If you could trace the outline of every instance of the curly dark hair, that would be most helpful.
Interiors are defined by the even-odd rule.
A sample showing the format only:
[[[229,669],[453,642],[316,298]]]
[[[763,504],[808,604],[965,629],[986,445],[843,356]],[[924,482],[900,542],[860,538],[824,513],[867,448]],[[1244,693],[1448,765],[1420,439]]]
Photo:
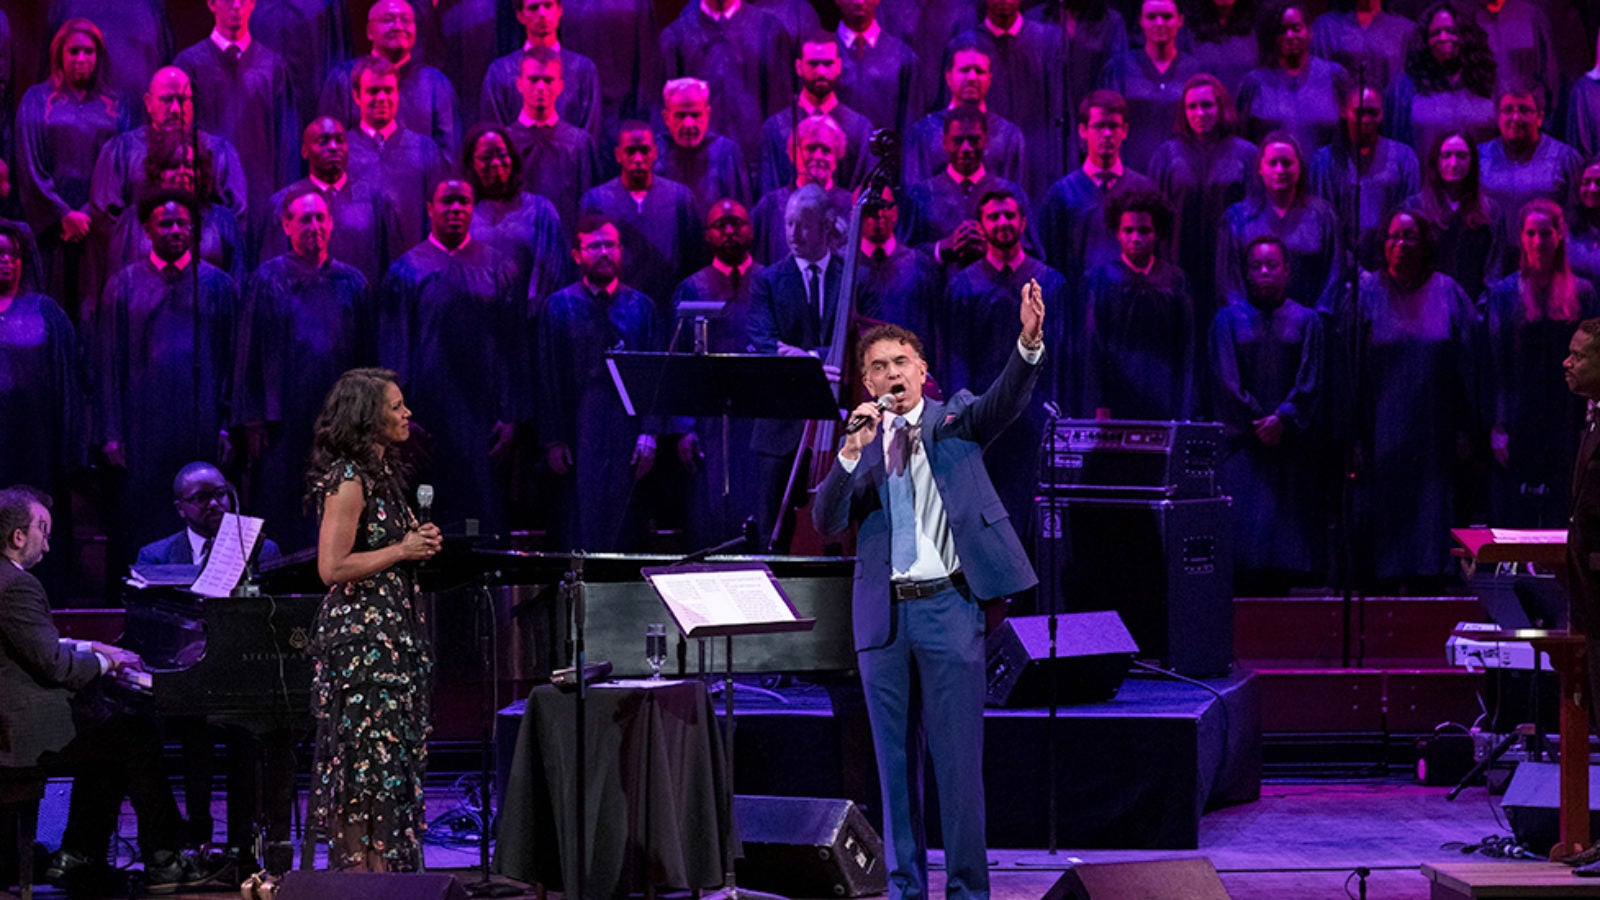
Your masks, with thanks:
[[[1195,0],[1189,4],[1191,12],[1186,15],[1186,25],[1190,28],[1195,41],[1201,43],[1219,43],[1229,37],[1238,37],[1250,34],[1255,26],[1256,10],[1256,0],[1236,0],[1227,21],[1223,22],[1219,15],[1219,5],[1211,0]]]
[[[924,348],[922,342],[915,333],[901,326],[890,323],[884,323],[871,327],[860,335],[857,341],[858,366],[865,373],[867,354],[875,344],[887,341],[903,343],[911,347],[917,354],[919,358],[925,358]]]
[[[1268,0],[1258,10],[1254,26],[1258,48],[1258,63],[1261,67],[1272,69],[1278,66],[1277,42],[1283,33],[1283,17],[1289,9],[1299,10],[1308,30],[1307,41],[1308,48],[1310,39],[1309,30],[1312,18],[1308,11],[1305,0]]]
[[[381,368],[358,368],[344,372],[329,391],[313,426],[313,445],[306,477],[308,505],[315,506],[319,499],[318,484],[339,460],[348,460],[355,463],[370,483],[401,476],[395,473],[399,460],[382,460],[379,449],[385,442],[381,434],[385,393],[387,384],[399,384],[396,372]]]
[[[1450,77],[1458,71],[1461,76],[1461,84],[1473,94],[1492,99],[1498,76],[1497,64],[1486,34],[1471,14],[1460,8],[1454,0],[1438,0],[1426,9],[1417,20],[1418,27],[1412,31],[1407,44],[1405,70],[1419,94],[1446,92],[1451,89]],[[1427,31],[1430,23],[1440,12],[1447,12],[1453,17],[1460,45],[1456,69],[1446,69],[1435,60],[1428,45]]]
[[[194,173],[193,193],[202,206],[210,206],[216,199],[215,158],[212,148],[201,140],[196,147],[185,130],[165,131],[152,129],[143,168],[146,189],[159,189],[162,173],[190,164]]]
[[[1142,187],[1114,188],[1106,201],[1104,213],[1107,228],[1113,234],[1117,233],[1123,213],[1145,213],[1150,215],[1158,241],[1163,241],[1170,237],[1174,222],[1174,212],[1171,203],[1158,190]]]
[[[460,167],[464,177],[473,188],[476,198],[487,200],[511,200],[517,198],[522,190],[522,179],[523,161],[508,131],[497,123],[483,122],[474,126],[467,134],[462,144]],[[510,160],[510,172],[506,185],[499,191],[490,191],[481,181],[476,171],[474,158],[478,144],[488,134],[497,135],[503,142]]]

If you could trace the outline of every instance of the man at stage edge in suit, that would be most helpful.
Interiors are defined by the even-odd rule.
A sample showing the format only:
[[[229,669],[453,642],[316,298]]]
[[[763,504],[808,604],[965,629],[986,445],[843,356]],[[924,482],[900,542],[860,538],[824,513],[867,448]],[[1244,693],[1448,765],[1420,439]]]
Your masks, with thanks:
[[[1022,289],[1020,337],[1000,377],[979,397],[964,389],[943,403],[922,396],[928,369],[917,336],[895,325],[871,328],[859,341],[863,381],[872,395],[898,394],[887,411],[863,402],[853,413],[867,424],[847,438],[813,503],[813,523],[825,538],[857,527],[857,556],[853,598],[854,638],[875,746],[881,785],[886,845],[891,849],[890,898],[927,898],[927,851],[921,822],[923,762],[910,756],[924,741],[938,789],[949,898],[988,898],[982,741],[985,669],[983,604],[1035,586],[1037,577],[982,461],[983,448],[1026,410],[1041,369],[1045,308],[1041,286],[1032,281]]]
[[[1569,343],[1569,353],[1563,363],[1568,389],[1588,401],[1587,423],[1582,432],[1573,477],[1566,561],[1569,581],[1570,629],[1587,635],[1590,697],[1600,685],[1600,457],[1600,423],[1596,419],[1600,401],[1600,317],[1583,320]],[[1556,859],[1577,867],[1576,874],[1600,877],[1600,840],[1581,852]],[[1595,720],[1596,706],[1591,699],[1591,722]],[[1558,848],[1569,852],[1574,848]]]

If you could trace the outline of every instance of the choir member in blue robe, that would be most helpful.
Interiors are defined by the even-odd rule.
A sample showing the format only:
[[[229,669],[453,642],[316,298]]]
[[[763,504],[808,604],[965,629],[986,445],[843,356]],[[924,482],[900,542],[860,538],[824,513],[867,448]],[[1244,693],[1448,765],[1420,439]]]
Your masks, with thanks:
[[[951,39],[975,29],[981,14],[976,4],[960,0],[882,0],[878,17],[882,28],[908,45],[920,63],[922,97],[927,105],[934,105],[940,101],[944,87],[941,81],[941,70],[948,60],[946,48]]]
[[[798,46],[798,55],[794,64],[801,88],[792,107],[775,113],[763,123],[761,133],[761,155],[755,186],[761,195],[794,182],[795,171],[790,149],[790,137],[798,120],[815,115],[828,115],[842,129],[846,137],[846,149],[837,168],[837,178],[842,186],[853,189],[865,176],[873,164],[867,147],[875,126],[864,115],[842,102],[835,89],[843,66],[840,47],[834,33],[818,31],[803,36]]]
[[[658,155],[653,131],[643,122],[626,122],[621,125],[615,156],[623,174],[586,192],[580,204],[582,214],[607,217],[619,231],[623,246],[622,276],[625,283],[655,300],[664,326],[672,321],[672,294],[678,284],[699,268],[703,256],[701,216],[694,195],[686,186],[655,175],[654,166]]]
[[[138,191],[141,195],[174,189],[197,197],[194,212],[199,218],[199,258],[226,273],[240,286],[250,265],[243,230],[231,211],[204,198],[214,195],[214,161],[202,145],[199,160],[193,156],[193,149],[177,132],[156,133],[145,162],[145,181]],[[107,255],[107,270],[114,273],[150,255],[153,249],[147,230],[139,219],[137,209],[125,211],[112,228]]]
[[[1019,0],[984,0],[985,17],[977,27],[956,41],[974,40],[987,48],[994,78],[987,100],[990,110],[1021,128],[1028,154],[1028,168],[1022,185],[1034,198],[1042,195],[1063,170],[1062,123],[1070,98],[1065,95],[1060,29],[1055,25],[1025,20],[1021,15]]]
[[[15,227],[23,246],[23,287],[30,291],[42,289],[46,284],[40,251],[32,230],[25,221],[0,217],[0,224]],[[0,205],[4,205],[12,197],[11,169],[4,160],[0,160]]]
[[[887,128],[902,134],[922,115],[926,107],[922,92],[921,62],[906,43],[885,31],[876,18],[879,0],[839,0],[838,5],[842,20],[836,30],[844,65],[836,87],[841,99],[868,119],[875,128]]]
[[[615,225],[602,218],[586,217],[578,222],[574,259],[580,272],[579,280],[549,297],[537,320],[535,349],[539,375],[533,382],[540,433],[548,468],[560,481],[561,489],[553,548],[607,551],[638,550],[642,544],[645,515],[633,485],[654,467],[658,418],[650,415],[628,416],[604,361],[608,350],[654,351],[666,348],[653,299],[624,285],[618,276],[623,265],[621,236]]]
[[[1013,352],[1023,286],[1037,281],[1048,309],[1063,310],[1067,288],[1060,274],[1023,250],[1022,241],[1027,225],[1018,198],[996,190],[980,198],[980,219],[987,247],[982,258],[951,276],[943,319],[947,335],[943,376],[937,376],[946,395],[992,382]],[[1026,531],[1033,520],[1032,499],[1038,484],[1039,450],[1046,420],[1045,403],[1053,399],[1069,407],[1068,395],[1055,392],[1075,389],[1078,379],[1066,375],[1074,363],[1074,345],[1064,316],[1054,315],[1046,318],[1046,345],[1054,350],[1054,369],[1040,378],[1026,411],[985,449],[984,457],[996,490],[1013,522]]]
[[[427,233],[426,212],[432,189],[448,166],[447,159],[432,140],[406,127],[395,116],[403,105],[403,95],[398,74],[387,60],[375,56],[359,60],[355,68],[356,91],[353,96],[360,112],[358,124],[347,132],[350,176],[378,187],[384,192],[399,219],[402,241],[409,245],[422,240]]]
[[[1258,66],[1243,79],[1237,100],[1245,137],[1259,144],[1273,130],[1286,130],[1297,138],[1302,147],[1322,147],[1337,139],[1339,107],[1334,84],[1342,66],[1310,54],[1309,17],[1301,0],[1267,0],[1258,17]]]
[[[752,419],[728,419],[726,437],[722,418],[680,420],[677,424],[683,430],[677,444],[678,464],[686,476],[688,495],[685,528],[688,545],[697,549],[723,542],[737,534],[741,523],[757,513],[758,474],[755,455],[749,451],[754,424]],[[752,283],[764,268],[748,254],[753,234],[748,213],[736,199],[722,199],[708,209],[705,241],[711,252],[712,262],[685,280],[674,293],[674,305],[679,319],[707,318],[706,352],[716,354],[742,354],[751,352],[747,323]],[[675,350],[686,351],[695,347],[693,338],[685,328]],[[707,305],[716,305],[716,311],[705,311]]]
[[[1586,162],[1580,174],[1576,191],[1576,202],[1571,216],[1568,249],[1569,261],[1575,273],[1596,285],[1600,285],[1600,156]]]
[[[1374,88],[1357,89],[1353,82],[1342,85],[1341,118],[1344,133],[1339,141],[1318,150],[1311,162],[1311,189],[1331,205],[1346,231],[1346,245],[1365,269],[1376,269],[1380,266],[1381,244],[1377,236],[1384,214],[1421,189],[1418,159],[1409,146],[1380,136],[1383,111],[1380,95]]]
[[[506,128],[522,160],[525,185],[529,191],[549,199],[555,205],[567,234],[571,234],[576,223],[583,194],[600,181],[601,162],[595,142],[586,132],[561,120],[556,112],[556,104],[564,88],[560,57],[546,48],[537,48],[524,55],[518,86],[523,93],[524,107],[517,120]]]
[[[1291,274],[1290,297],[1306,297],[1305,303],[1322,311],[1335,301],[1343,273],[1340,264],[1345,258],[1344,229],[1330,204],[1311,193],[1305,160],[1295,139],[1283,131],[1270,134],[1263,145],[1257,172],[1258,186],[1250,197],[1228,208],[1220,232],[1216,267],[1217,295],[1223,305],[1243,295],[1244,248],[1256,237],[1269,233],[1281,239],[1288,250]]]
[[[289,76],[296,112],[295,123],[308,123],[316,117],[321,90],[329,73],[352,54],[352,39],[345,5],[337,0],[257,0],[251,23],[251,34],[284,59]]]
[[[1314,55],[1339,64],[1354,77],[1359,76],[1381,96],[1393,79],[1403,71],[1409,39],[1418,27],[1412,20],[1384,8],[1384,0],[1336,0],[1333,9],[1317,18],[1313,25],[1310,49]]]
[[[1452,474],[1458,447],[1475,426],[1477,313],[1456,282],[1434,269],[1432,228],[1422,216],[1402,210],[1392,213],[1385,224],[1384,270],[1361,273],[1356,298],[1345,297],[1334,312],[1334,342],[1347,347],[1352,319],[1362,335],[1362,359],[1354,370],[1344,355],[1336,389],[1347,393],[1359,389],[1367,396],[1354,407],[1365,410],[1364,419],[1335,426],[1350,431],[1367,466],[1358,494],[1358,518],[1354,534],[1365,575],[1389,584],[1446,577],[1455,567],[1448,533],[1455,521]],[[1354,314],[1343,307],[1354,300]]]
[[[247,183],[247,206],[263,207],[268,196],[298,175],[299,130],[289,71],[283,58],[253,37],[250,29],[252,6],[218,2],[212,4],[214,27],[209,36],[179,52],[173,64],[187,72],[200,89],[194,93],[195,118],[199,127],[227,139],[238,150]]]
[[[649,120],[664,80],[664,69],[660,41],[661,36],[653,0],[586,0],[565,11],[561,33],[567,47],[593,61],[600,75],[603,114],[602,139],[609,141],[615,137],[618,125],[624,119]]]
[[[902,177],[906,184],[914,184],[940,174],[950,163],[944,147],[945,122],[950,111],[960,105],[973,106],[985,114],[987,126],[986,147],[983,158],[984,168],[1001,178],[1019,185],[1027,181],[1027,156],[1025,142],[1019,127],[988,109],[987,98],[992,82],[988,52],[976,44],[953,47],[944,71],[945,85],[950,95],[949,105],[926,115],[913,125],[904,145]]]
[[[709,0],[686,7],[677,20],[661,32],[661,53],[667,78],[698,77],[710,85],[714,106],[713,130],[737,142],[748,166],[760,159],[760,130],[767,118],[787,108],[793,99],[792,75],[771,62],[794,58],[794,44],[776,18],[750,4],[735,4],[730,0]]]
[[[458,116],[463,128],[484,119],[482,93],[474,88],[483,85],[490,64],[511,50],[514,15],[504,8],[507,0],[455,0],[438,4],[439,28],[443,44],[443,59],[437,65],[458,92]]]
[[[83,460],[84,396],[80,389],[79,346],[69,317],[58,304],[43,294],[27,291],[23,284],[24,244],[17,228],[0,224],[0,428],[12,438],[0,443],[0,479],[8,484],[27,483],[54,496],[64,495],[68,476]]]
[[[54,35],[70,19],[85,18],[94,23],[105,37],[111,82],[107,86],[108,92],[121,96],[128,102],[142,94],[155,71],[170,62],[176,49],[170,20],[165,3],[160,0],[50,0],[46,33]]]
[[[1469,297],[1481,298],[1486,288],[1502,277],[1505,254],[1502,248],[1507,229],[1500,206],[1483,194],[1477,149],[1463,129],[1448,129],[1440,134],[1431,150],[1420,193],[1403,201],[1401,207],[1417,211],[1430,220],[1438,236],[1438,269],[1458,283]]]
[[[1600,61],[1597,66],[1574,81],[1567,102],[1566,142],[1585,158],[1589,158],[1600,155]]]
[[[1103,72],[1110,61],[1130,49],[1127,21],[1120,12],[1108,8],[1106,0],[1048,0],[1026,11],[1026,16],[1050,23],[1065,31],[1066,44],[1064,48],[1065,107],[1069,116],[1075,114],[1076,101],[1098,86]],[[1075,142],[1069,141],[1064,165],[1068,170],[1082,163],[1081,154]],[[1075,131],[1076,122],[1070,122],[1068,132]],[[1234,0],[1247,5],[1252,0]]]
[[[26,221],[39,240],[47,281],[34,287],[45,291],[75,316],[86,292],[95,291],[88,254],[94,224],[90,202],[90,185],[99,151],[117,134],[129,127],[129,112],[120,98],[109,92],[104,40],[97,27],[84,18],[66,22],[51,42],[50,79],[27,90],[17,117],[17,181]]]
[[[750,343],[755,353],[788,356],[827,356],[838,310],[844,267],[839,251],[845,233],[834,201],[819,184],[806,184],[796,189],[786,200],[784,226],[789,252],[753,278],[747,320]],[[775,553],[787,550],[791,513],[782,503],[804,427],[799,421],[759,420],[754,427],[751,446],[757,458],[759,488],[758,529],[762,541],[768,543],[781,519],[783,524],[772,547]],[[799,484],[794,490],[805,491],[810,485]],[[827,373],[837,380],[837,370]]]
[[[816,9],[809,0],[745,0],[775,18],[780,24],[791,42],[796,43],[805,35],[815,32],[822,26]]]
[[[1541,102],[1546,108],[1557,99],[1556,89],[1561,84],[1553,44],[1550,20],[1543,8],[1528,0],[1499,0],[1493,4],[1488,0],[1476,0],[1466,6],[1486,36],[1497,63],[1500,80],[1526,79],[1542,86]]]
[[[1179,51],[1179,36],[1183,22],[1176,0],[1142,0],[1140,18],[1144,41],[1143,48],[1123,52],[1109,60],[1101,74],[1100,87],[1112,90],[1122,95],[1128,107],[1129,136],[1121,152],[1125,164],[1139,171],[1146,171],[1157,148],[1172,136],[1174,125],[1180,118],[1184,85],[1203,70],[1197,57]]]
[[[1323,385],[1323,328],[1319,314],[1287,296],[1290,265],[1287,250],[1278,238],[1265,234],[1246,246],[1246,299],[1219,310],[1209,329],[1211,408],[1225,435],[1220,474],[1222,488],[1234,498],[1235,574],[1247,583],[1262,576],[1303,583],[1320,570],[1325,557],[1314,424]]]
[[[329,204],[334,229],[327,248],[331,258],[360,270],[370,286],[378,284],[390,266],[408,247],[402,240],[400,220],[382,187],[370,181],[355,180],[348,174],[349,152],[348,135],[342,123],[331,117],[318,117],[308,124],[302,135],[301,156],[306,160],[310,174],[272,195],[262,214],[251,217],[250,257],[261,262],[291,251],[282,225],[283,203],[288,194],[306,186],[316,189]]]
[[[1568,342],[1579,321],[1600,315],[1600,301],[1591,282],[1574,276],[1568,259],[1565,216],[1561,208],[1547,200],[1532,200],[1521,215],[1522,268],[1491,287],[1482,305],[1489,344],[1490,447],[1496,464],[1491,468],[1491,521],[1512,528],[1563,528],[1570,511],[1570,489],[1576,446],[1573,441],[1553,440],[1553,436],[1580,433],[1584,423],[1585,402],[1564,388],[1562,362]]]
[[[943,120],[946,167],[940,172],[911,186],[906,193],[906,215],[900,231],[906,241],[934,258],[950,274],[975,262],[987,251],[981,227],[977,201],[993,190],[1006,190],[1017,197],[1025,221],[1029,214],[1026,194],[1019,185],[987,169],[988,117],[974,106],[962,106],[949,111]],[[1039,247],[1032,231],[1024,226],[1023,249],[1037,255]],[[937,341],[928,331],[912,329],[929,338],[936,347]],[[937,356],[929,356],[927,361],[934,365]]]
[[[230,419],[231,381],[235,365],[236,287],[228,275],[192,255],[195,207],[190,195],[164,191],[143,197],[139,204],[154,251],[150,256],[133,262],[109,280],[93,332],[94,410],[95,444],[111,467],[126,471],[114,539],[125,551],[114,561],[119,565],[133,559],[133,549],[165,535],[164,524],[141,513],[163,507],[169,498],[170,474],[197,456],[226,456],[229,451],[224,430]],[[193,379],[197,362],[201,381]],[[200,343],[195,343],[197,321]]]
[[[1196,342],[1193,306],[1184,273],[1171,263],[1157,258],[1157,246],[1171,238],[1172,210],[1156,190],[1123,188],[1110,195],[1105,219],[1119,246],[1119,258],[1089,272],[1084,337],[1084,410],[1109,410],[1112,417],[1122,419],[1185,420],[1195,411]]]
[[[1453,126],[1465,129],[1475,144],[1495,138],[1497,130],[1494,96],[1498,67],[1485,34],[1470,17],[1460,16],[1450,0],[1437,0],[1423,13],[1409,49],[1404,73],[1394,79],[1385,95],[1385,135],[1412,146],[1419,156],[1429,149],[1440,132]]]
[[[666,139],[660,142],[660,151],[655,167],[656,173],[666,179],[686,186],[694,193],[699,208],[707,208],[719,199],[733,199],[745,204],[750,195],[749,171],[737,144],[725,137],[710,131],[711,108],[709,86],[698,78],[673,79],[664,86],[662,119],[666,129]]]
[[[463,144],[462,170],[478,198],[471,223],[472,239],[485,243],[513,262],[516,271],[515,288],[519,296],[526,296],[537,308],[543,299],[570,281],[572,276],[565,234],[554,205],[546,198],[524,191],[521,159],[504,128],[482,122],[469,132]]]
[[[896,238],[899,210],[893,192],[885,188],[875,202],[866,204],[862,217],[854,311],[860,316],[899,325],[923,337],[925,360],[932,366],[938,365],[944,328],[942,312],[946,279],[942,268],[930,255],[917,248],[900,243]],[[941,365],[935,372],[936,380],[942,370]]]
[[[372,6],[367,23],[367,35],[374,47],[370,55],[346,61],[330,73],[322,88],[318,113],[338,118],[353,130],[360,121],[361,113],[356,95],[359,75],[368,60],[387,61],[397,73],[399,84],[398,120],[406,129],[431,139],[447,158],[454,156],[460,134],[459,102],[455,88],[441,71],[411,56],[416,45],[417,27],[412,7],[404,0],[380,0]]]
[[[802,119],[790,143],[790,152],[797,163],[798,174],[794,184],[766,193],[751,212],[754,235],[752,254],[764,265],[772,265],[790,251],[786,234],[786,210],[793,194],[804,185],[816,185],[823,189],[836,216],[842,221],[848,217],[852,203],[852,193],[838,186],[835,179],[838,161],[846,150],[846,139],[842,130],[830,117],[823,115]]]
[[[1213,313],[1228,299],[1217,294],[1215,269],[1222,219],[1229,206],[1244,200],[1257,168],[1259,148],[1235,134],[1238,122],[1232,99],[1221,81],[1208,73],[1192,77],[1182,92],[1183,114],[1178,135],[1160,146],[1152,158],[1149,176],[1174,208],[1175,222],[1167,259],[1177,263],[1187,276],[1195,307],[1197,337],[1205,337]]]
[[[477,99],[481,109],[470,121],[487,120],[509,125],[516,121],[523,108],[523,97],[518,85],[522,56],[537,47],[544,47],[561,56],[564,88],[557,102],[557,112],[561,119],[587,132],[597,141],[601,139],[604,114],[600,75],[592,59],[561,45],[557,32],[563,15],[563,0],[511,0],[517,8],[516,18],[525,31],[525,41],[519,49],[494,61],[483,76],[481,94]]]
[[[283,198],[280,229],[284,231],[291,251],[263,262],[246,283],[242,296],[232,412],[234,422],[242,427],[253,468],[252,505],[268,520],[270,531],[292,549],[313,544],[316,524],[301,503],[301,485],[311,450],[312,426],[327,388],[346,370],[372,362],[375,319],[367,280],[357,269],[333,259],[329,250],[335,225],[330,206],[316,186],[302,185]]]
[[[1496,99],[1499,136],[1479,147],[1483,190],[1505,213],[1509,230],[1504,247],[1507,253],[1506,272],[1516,267],[1516,251],[1520,244],[1516,216],[1527,202],[1536,198],[1550,199],[1563,208],[1570,203],[1582,160],[1572,148],[1542,131],[1545,109],[1542,88],[1532,81],[1503,82]]]
[[[1216,76],[1232,96],[1237,96],[1245,77],[1255,65],[1258,54],[1258,46],[1254,32],[1255,0],[1197,0],[1186,18],[1192,38],[1191,52],[1200,62],[1202,70]]]
[[[430,234],[392,266],[381,288],[378,309],[378,361],[406,382],[406,397],[418,423],[432,437],[430,482],[436,486],[435,520],[447,524],[467,518],[479,518],[486,533],[498,533],[505,525],[506,472],[515,425],[527,419],[526,298],[513,292],[513,263],[485,243],[473,240],[469,231],[475,206],[471,185],[463,179],[441,179],[429,201]]]

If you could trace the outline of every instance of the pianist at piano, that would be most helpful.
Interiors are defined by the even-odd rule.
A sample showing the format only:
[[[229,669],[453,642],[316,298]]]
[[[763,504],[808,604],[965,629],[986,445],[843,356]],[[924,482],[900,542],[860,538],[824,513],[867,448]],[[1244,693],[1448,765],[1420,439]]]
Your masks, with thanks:
[[[74,708],[82,715],[89,697],[111,695],[106,680],[125,678],[141,669],[139,656],[108,644],[63,640],[55,628],[42,584],[28,572],[49,550],[51,519],[46,496],[21,485],[0,491],[0,641],[0,758],[0,770],[41,769],[52,774],[72,773],[74,780],[65,834],[45,876],[76,890],[97,894],[99,878],[109,872],[104,862],[125,794],[132,799],[138,822],[138,838],[148,888],[166,890],[204,882],[212,876],[198,860],[180,852],[178,808],[160,765],[159,726],[153,717],[124,714],[105,715],[82,732],[74,727]],[[15,840],[3,845],[10,856]]]
[[[236,491],[215,466],[206,462],[198,461],[187,464],[179,470],[173,481],[173,505],[183,525],[179,531],[146,545],[139,550],[135,566],[156,565],[203,565],[209,548],[219,529],[225,513],[235,512]],[[280,556],[280,549],[271,539],[263,538],[260,545],[259,560],[271,560]]]

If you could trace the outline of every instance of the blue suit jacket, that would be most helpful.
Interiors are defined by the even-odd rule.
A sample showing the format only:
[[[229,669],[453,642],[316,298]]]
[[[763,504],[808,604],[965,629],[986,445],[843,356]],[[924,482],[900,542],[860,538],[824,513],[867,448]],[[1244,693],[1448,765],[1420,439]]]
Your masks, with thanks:
[[[750,342],[756,353],[777,354],[779,342],[806,349],[825,348],[831,338],[834,317],[838,314],[839,289],[843,278],[843,261],[839,253],[834,252],[824,273],[823,294],[824,315],[819,318],[809,305],[805,280],[792,254],[764,268],[752,281],[747,317]],[[752,447],[759,452],[775,456],[782,456],[796,450],[803,430],[803,421],[758,419],[753,430]]]
[[[1005,508],[993,486],[983,460],[983,447],[1000,434],[1027,408],[1044,361],[1030,366],[1015,350],[997,381],[980,397],[964,389],[944,403],[925,398],[922,419],[923,446],[952,531],[962,570],[973,594],[981,600],[994,599],[1035,586],[1037,578]],[[883,646],[893,641],[895,625],[890,594],[890,552],[892,540],[882,431],[864,450],[853,472],[847,472],[837,460],[819,487],[812,509],[814,526],[825,536],[839,535],[853,524],[858,526],[853,598],[854,639],[858,652]]]
[[[192,549],[187,538],[187,530],[183,529],[167,537],[146,545],[139,550],[134,566],[159,565],[195,565]],[[262,561],[276,559],[281,555],[279,547],[271,540],[263,537],[255,559]]]

